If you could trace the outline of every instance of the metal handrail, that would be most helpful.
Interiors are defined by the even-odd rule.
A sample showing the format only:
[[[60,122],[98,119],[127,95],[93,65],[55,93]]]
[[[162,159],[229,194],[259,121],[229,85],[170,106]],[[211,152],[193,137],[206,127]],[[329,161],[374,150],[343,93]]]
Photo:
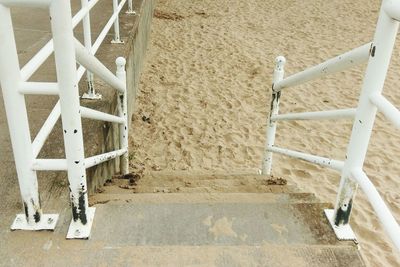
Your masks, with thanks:
[[[342,161],[314,155],[304,153],[292,150],[281,148],[275,146],[267,148],[269,152],[272,152],[288,156],[302,160],[316,164],[333,169],[339,171],[343,169],[344,162]]]
[[[355,179],[362,189],[372,206],[383,226],[388,235],[396,246],[398,248],[400,248],[400,227],[389,208],[387,206],[374,185],[370,180],[362,169],[357,168],[352,170],[350,174],[353,179]]]
[[[114,42],[120,43],[118,16],[124,5],[128,1],[128,13],[133,13],[131,0],[113,0],[113,13],[93,45],[91,45],[89,12],[99,0],[81,0],[82,7],[72,19],[70,1],[50,0],[0,0],[0,32],[5,39],[0,44],[0,80],[3,93],[20,188],[24,206],[25,214],[18,214],[11,228],[29,230],[54,229],[58,218],[58,214],[42,214],[39,198],[36,171],[49,170],[59,171],[63,170],[68,172],[68,176],[73,219],[68,230],[67,238],[89,238],[95,209],[88,206],[86,174],[86,169],[120,156],[121,172],[125,174],[129,171],[128,166],[128,125],[126,75],[125,68],[126,62],[124,58],[116,58],[117,71],[115,75],[97,59],[94,55],[110,29],[114,24]],[[10,10],[14,6],[31,6],[45,8],[49,8],[50,13],[53,38],[42,47],[21,70],[19,66]],[[86,118],[105,121],[119,124],[120,145],[115,150],[85,159],[81,118]],[[117,90],[117,116],[81,106],[79,99],[78,83],[87,68],[88,81],[92,82],[93,72]],[[60,99],[56,104],[33,141],[31,141],[24,94],[58,95]],[[36,159],[46,140],[60,117],[62,121],[66,159]],[[52,53],[54,52],[57,71],[57,82],[31,82],[27,81]],[[83,20],[85,46],[73,38],[73,30],[76,25]],[[77,71],[76,66],[77,61],[81,65]]]
[[[126,85],[120,80],[106,67],[94,56],[89,52],[85,48],[79,41],[75,39],[75,46],[76,58],[78,63],[91,71],[100,77],[111,86],[117,90],[122,93],[126,90]]]
[[[23,81],[27,81],[42,65],[47,59],[54,51],[53,39],[51,39],[21,68],[21,77]],[[73,28],[75,28],[83,19],[97,3],[100,0],[90,0],[88,6],[83,7],[76,13],[72,19]],[[14,0],[9,0],[12,1]]]
[[[309,68],[279,81],[273,84],[273,90],[279,91],[285,88],[291,87],[295,85],[299,85],[308,81],[325,76],[325,75],[332,74],[348,69],[360,64],[364,63],[368,60],[371,47],[372,43],[367,43],[350,51],[336,57],[330,59],[318,65]]]
[[[333,110],[323,111],[309,112],[295,113],[283,114],[275,115],[271,116],[271,121],[278,121],[299,120],[314,120],[337,119],[341,119],[341,118],[345,119],[349,118],[353,119],[355,116],[356,109],[352,108],[348,109],[343,109]]]
[[[400,14],[400,1],[383,0],[377,24],[373,42],[364,45],[325,62],[283,79],[285,57],[277,57],[273,80],[271,108],[266,134],[266,144],[262,170],[262,174],[270,174],[272,165],[272,152],[277,153],[341,171],[341,180],[334,210],[326,209],[325,213],[337,237],[342,240],[355,240],[356,238],[349,224],[353,200],[358,184],[361,187],[375,211],[384,228],[396,247],[400,250],[400,228],[398,223],[372,183],[362,170],[376,116],[376,110],[381,111],[396,127],[400,129],[400,111],[382,95],[382,91],[399,26]],[[320,77],[329,74],[344,70],[368,60],[368,64],[357,108],[287,114],[278,115],[280,98],[282,89],[300,84]],[[353,119],[353,128],[347,150],[345,162],[339,161],[277,147],[274,146],[277,121],[293,120],[338,119],[347,118]]]

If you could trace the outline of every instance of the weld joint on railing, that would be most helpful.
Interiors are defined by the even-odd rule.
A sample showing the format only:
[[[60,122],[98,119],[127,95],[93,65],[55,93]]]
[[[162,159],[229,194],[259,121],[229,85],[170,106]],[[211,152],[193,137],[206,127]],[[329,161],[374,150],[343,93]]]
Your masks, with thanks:
[[[388,100],[379,92],[375,92],[369,96],[369,100],[372,104],[376,106],[379,111],[383,113],[383,114],[390,122],[394,124],[395,127],[400,128],[400,111]]]

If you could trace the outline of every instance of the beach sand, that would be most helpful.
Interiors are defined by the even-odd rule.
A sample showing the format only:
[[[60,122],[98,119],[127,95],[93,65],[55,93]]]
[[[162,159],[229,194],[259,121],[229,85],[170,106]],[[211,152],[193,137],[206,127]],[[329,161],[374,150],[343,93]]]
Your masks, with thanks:
[[[142,165],[149,170],[204,172],[256,173],[261,165],[271,93],[272,74],[275,56],[282,55],[286,57],[286,76],[359,46],[372,40],[381,1],[343,0],[326,1],[320,0],[288,1],[241,0],[159,0],[152,28],[151,42],[137,100],[131,134],[132,167]],[[356,68],[305,84],[284,90],[281,99],[281,113],[356,107],[366,64]],[[366,172],[392,210],[396,218],[400,219],[400,201],[398,156],[400,149],[400,135],[382,115],[378,115],[364,168]],[[300,151],[343,160],[351,129],[351,121],[315,121],[311,122],[282,122],[278,124],[276,145]],[[351,224],[359,240],[362,254],[368,266],[400,266],[400,256],[385,233],[363,193],[359,190],[355,200]],[[305,192],[313,192],[323,201],[334,203],[340,178],[339,173],[287,157],[274,155],[273,174],[290,179]],[[384,95],[400,108],[400,45],[396,44],[384,91]]]

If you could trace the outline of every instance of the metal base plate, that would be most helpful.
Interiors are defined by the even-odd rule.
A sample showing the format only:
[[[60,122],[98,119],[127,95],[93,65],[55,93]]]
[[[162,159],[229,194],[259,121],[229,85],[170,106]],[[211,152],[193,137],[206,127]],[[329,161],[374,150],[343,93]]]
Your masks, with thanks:
[[[334,223],[334,210],[332,209],[325,209],[324,212],[331,226],[335,233],[335,234],[339,240],[348,240],[355,241],[357,244],[357,239],[354,233],[349,224],[341,226],[336,226]]]
[[[88,224],[84,225],[79,222],[74,222],[72,218],[66,238],[69,239],[89,239],[90,235],[96,208],[92,207],[89,207],[87,211],[87,223]]]
[[[102,99],[102,95],[97,93],[96,94],[92,94],[84,93],[81,98],[84,99],[98,100]]]
[[[129,10],[125,12],[126,14],[135,15],[136,15],[136,11],[132,11],[134,10],[130,11]]]
[[[17,214],[16,218],[11,226],[11,230],[33,230],[31,231],[40,230],[51,230],[51,231],[55,229],[59,216],[58,214],[42,214],[40,222],[28,224],[25,214]]]
[[[111,43],[114,44],[124,44],[124,41],[122,40],[111,40]]]

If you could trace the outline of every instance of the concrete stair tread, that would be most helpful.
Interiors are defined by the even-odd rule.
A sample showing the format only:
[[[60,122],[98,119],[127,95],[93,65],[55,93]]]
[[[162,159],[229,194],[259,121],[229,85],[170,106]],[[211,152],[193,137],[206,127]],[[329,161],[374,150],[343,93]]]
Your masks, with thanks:
[[[110,246],[97,242],[83,248],[79,243],[73,248],[69,246],[62,246],[57,249],[52,247],[49,251],[42,250],[36,253],[26,250],[24,255],[14,260],[15,264],[23,266],[28,258],[33,264],[36,260],[37,265],[30,266],[169,266],[173,267],[180,266],[197,266],[236,267],[243,266],[266,267],[341,267],[345,266],[360,267],[365,266],[357,251],[351,246],[325,246],[271,245],[267,244],[260,246]],[[44,257],[49,264],[43,264],[39,257]],[[50,251],[57,252],[50,255]]]
[[[190,265],[211,266],[364,266],[356,245],[352,242],[337,241],[322,212],[324,208],[331,208],[331,204],[321,203],[307,203],[291,202],[287,194],[237,194],[132,194],[137,198],[131,202],[119,202],[96,205],[96,219],[93,226],[91,239],[74,247],[62,242],[60,252],[73,256],[74,253],[79,254],[80,248],[88,252],[88,260],[93,263],[151,266],[186,266]]]
[[[130,203],[134,204],[145,203],[149,204],[162,203],[320,203],[313,193],[243,193],[238,193],[160,193],[156,194],[152,193],[127,193],[123,194],[113,193],[103,193],[92,196],[89,201],[91,205],[102,204],[119,204]]]
[[[168,194],[98,194],[90,199],[108,199],[105,204],[97,204],[95,218],[90,239],[85,241],[73,240],[65,240],[65,234],[71,219],[70,209],[65,210],[60,216],[59,224],[55,232],[28,233],[34,247],[21,250],[19,244],[27,241],[27,234],[17,231],[7,236],[14,241],[4,240],[7,244],[5,252],[12,250],[15,256],[13,264],[23,266],[27,260],[34,266],[83,266],[224,266],[264,266],[273,267],[290,266],[319,267],[364,266],[356,245],[352,242],[338,241],[323,214],[323,208],[332,208],[331,204],[317,202],[313,194],[305,193],[212,193],[172,193]],[[46,265],[41,263],[45,257]]]

